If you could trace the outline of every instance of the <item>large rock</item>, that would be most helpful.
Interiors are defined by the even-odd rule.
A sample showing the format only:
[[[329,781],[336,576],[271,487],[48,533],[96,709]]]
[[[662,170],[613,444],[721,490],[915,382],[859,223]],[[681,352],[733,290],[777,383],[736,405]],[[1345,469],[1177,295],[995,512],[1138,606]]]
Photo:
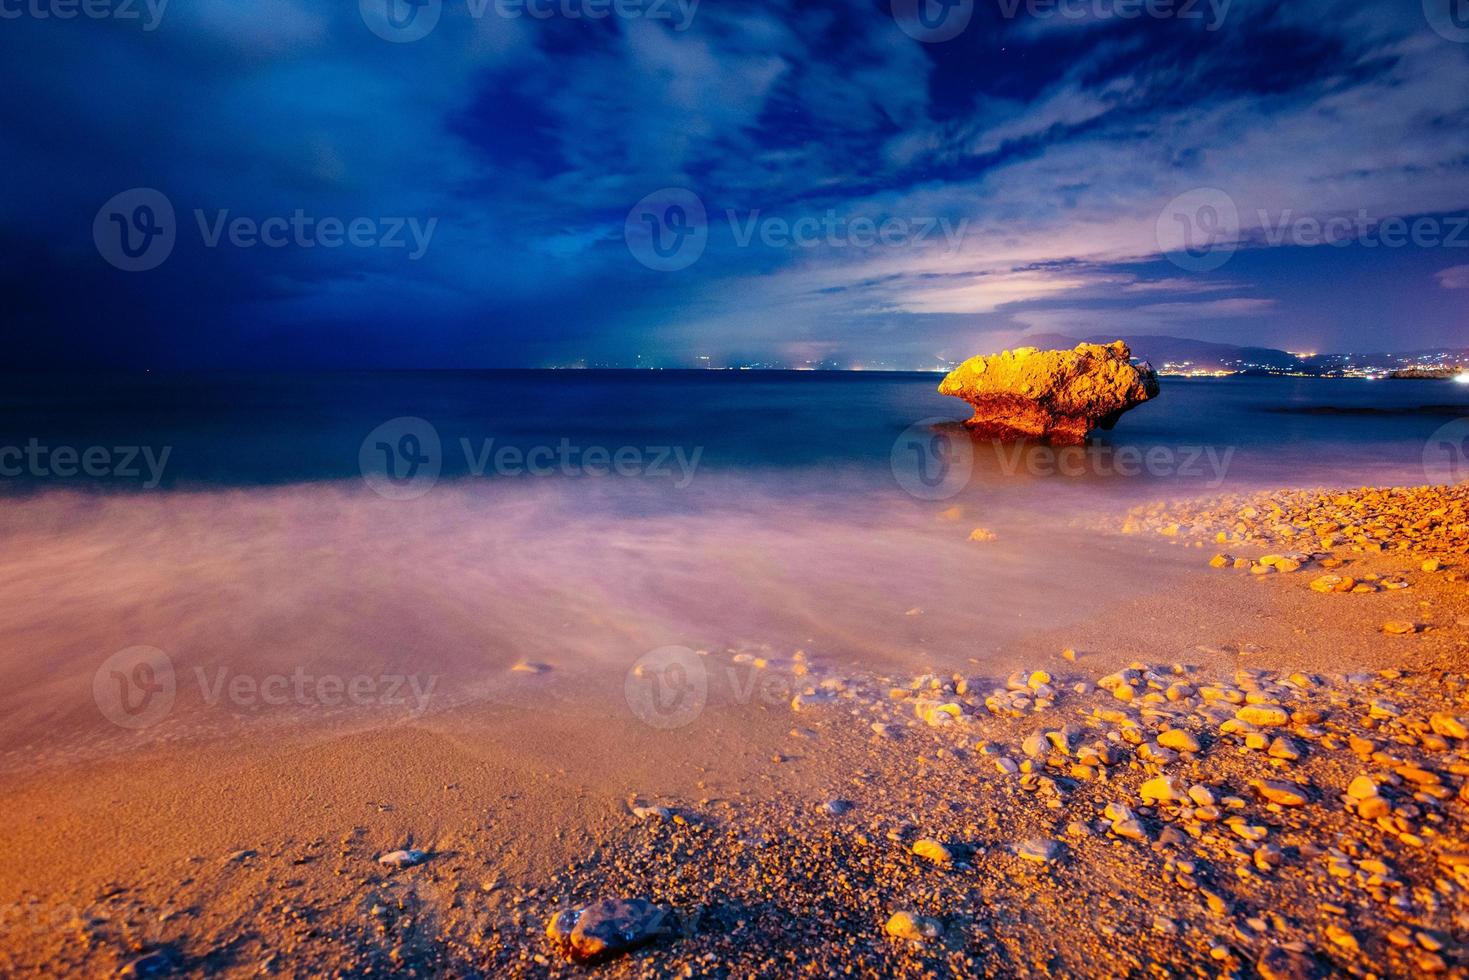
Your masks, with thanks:
[[[1070,351],[1040,351],[1034,348],[1021,348],[991,356],[972,357],[950,373],[939,386],[939,393],[962,398],[975,406],[975,414],[965,425],[982,436],[1007,440],[1035,439],[1061,445],[1082,443],[1094,428],[1111,429],[1123,413],[1159,394],[1157,377],[1150,367],[1133,365],[1129,348],[1120,340],[1109,345],[1082,344]]]
[[[665,910],[643,899],[618,899],[601,900],[581,909],[562,911],[553,917],[547,928],[547,936],[573,959],[581,961],[600,960],[626,952],[651,941],[668,932],[670,927]]]

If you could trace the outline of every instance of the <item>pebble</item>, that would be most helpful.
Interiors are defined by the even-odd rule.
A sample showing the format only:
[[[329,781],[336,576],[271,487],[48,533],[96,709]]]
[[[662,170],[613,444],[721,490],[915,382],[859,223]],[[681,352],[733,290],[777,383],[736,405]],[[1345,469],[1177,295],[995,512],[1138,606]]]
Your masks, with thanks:
[[[1277,727],[1287,725],[1290,719],[1285,709],[1277,705],[1255,704],[1242,706],[1235,714],[1236,719],[1251,725],[1262,727]]]
[[[1145,804],[1177,804],[1189,802],[1188,789],[1174,777],[1159,776],[1143,783],[1138,791]]]
[[[952,863],[954,858],[950,849],[937,841],[925,838],[919,840],[912,845],[912,853],[935,863],[946,864]]]
[[[1313,980],[1318,974],[1314,961],[1303,953],[1275,946],[1266,949],[1257,961],[1256,968],[1263,980]]]
[[[1200,744],[1197,738],[1191,733],[1182,729],[1170,729],[1159,734],[1157,741],[1160,746],[1183,752],[1197,753],[1200,749]]]
[[[404,849],[385,853],[376,860],[382,865],[400,869],[418,865],[426,861],[429,855],[425,851],[410,849]]]
[[[1469,727],[1463,719],[1446,712],[1436,712],[1430,716],[1430,727],[1434,733],[1446,738],[1452,738],[1458,740],[1469,740]]]
[[[1305,805],[1308,801],[1308,797],[1303,789],[1295,784],[1269,780],[1254,780],[1250,784],[1260,796],[1269,802],[1284,806],[1294,807]]]
[[[938,938],[942,932],[941,923],[936,919],[907,911],[900,911],[893,914],[888,920],[883,930],[886,934],[895,938],[913,942],[925,942]]]
[[[1028,861],[1045,864],[1055,862],[1059,856],[1059,846],[1056,841],[1048,839],[1033,839],[1015,845],[1015,851],[1018,856]]]
[[[119,978],[137,978],[135,979],[170,976],[178,970],[177,958],[168,950],[157,950],[142,955],[134,959],[121,968],[118,973]]]

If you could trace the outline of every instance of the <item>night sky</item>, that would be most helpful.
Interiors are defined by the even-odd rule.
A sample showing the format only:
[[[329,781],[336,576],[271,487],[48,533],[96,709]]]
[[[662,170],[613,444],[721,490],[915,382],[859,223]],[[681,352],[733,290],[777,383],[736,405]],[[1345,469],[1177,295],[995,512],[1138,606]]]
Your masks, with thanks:
[[[1009,344],[1026,332],[1168,334],[1297,350],[1398,350],[1469,344],[1469,0],[1153,2],[1138,0],[965,0],[917,21],[914,1],[822,0],[528,0],[472,0],[170,0],[87,0],[102,17],[79,12],[83,0],[0,0],[0,230],[3,330],[9,367],[458,367],[771,363],[925,367]],[[1337,219],[1334,244],[1314,244],[1313,222]]]

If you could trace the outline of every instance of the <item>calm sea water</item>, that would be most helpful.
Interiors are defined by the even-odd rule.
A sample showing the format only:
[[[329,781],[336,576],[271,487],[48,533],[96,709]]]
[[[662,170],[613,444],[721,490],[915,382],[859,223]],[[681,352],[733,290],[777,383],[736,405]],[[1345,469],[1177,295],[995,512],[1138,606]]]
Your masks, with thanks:
[[[936,393],[936,375],[471,372],[265,376],[8,377],[0,390],[0,660],[0,769],[64,751],[62,732],[87,745],[133,745],[134,731],[116,718],[112,658],[146,656],[173,669],[179,697],[155,731],[174,738],[290,719],[313,724],[347,710],[316,704],[219,703],[198,677],[409,676],[434,680],[433,709],[501,710],[509,702],[545,711],[576,697],[613,722],[630,720],[623,685],[644,656],[664,648],[809,652],[826,665],[907,672],[1022,668],[1118,610],[1163,608],[1177,583],[1201,570],[1200,553],[1114,533],[1130,503],[1256,487],[1414,483],[1469,478],[1469,392],[1456,383],[1165,379],[1162,393],[1085,449],[1059,453],[974,442],[956,425],[968,407]],[[1221,638],[1187,633],[1147,642],[1188,646]],[[523,661],[548,668],[532,676],[510,669]]]
[[[538,470],[560,478],[591,479],[610,469],[596,453],[624,451],[625,472],[652,470],[659,451],[677,448],[696,475],[761,471],[802,477],[800,486],[838,475],[845,485],[895,486],[894,446],[908,428],[927,419],[964,419],[968,406],[935,392],[937,374],[701,372],[400,372],[256,375],[9,376],[0,389],[0,447],[101,448],[145,447],[165,463],[156,469],[161,487],[238,486],[362,478],[364,467],[383,466],[401,449],[427,461],[427,441],[438,438],[435,465],[443,481],[477,474],[506,479],[532,471],[528,464],[496,465],[503,448],[555,450],[554,462]],[[1085,457],[1013,456],[990,445],[974,444],[971,483],[1147,493],[1157,489],[1422,482],[1469,478],[1464,449],[1469,387],[1448,382],[1239,378],[1211,380],[1164,378],[1162,396],[1126,415],[1115,431],[1099,434]],[[135,460],[138,478],[116,474],[123,455],[114,453],[105,476],[29,462],[6,468],[0,487],[14,491],[59,485],[119,490],[150,481],[146,455]],[[679,456],[668,455],[669,483],[680,483]],[[397,419],[422,419],[431,430]]]

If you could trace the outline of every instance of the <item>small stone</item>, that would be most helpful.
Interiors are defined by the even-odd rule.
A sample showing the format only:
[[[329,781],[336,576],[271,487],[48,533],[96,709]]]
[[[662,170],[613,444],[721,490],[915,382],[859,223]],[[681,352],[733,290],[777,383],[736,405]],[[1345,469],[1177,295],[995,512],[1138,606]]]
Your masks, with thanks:
[[[399,869],[415,866],[420,864],[427,860],[428,854],[423,851],[411,849],[405,849],[385,853],[376,860],[382,865]]]
[[[1261,797],[1269,802],[1284,806],[1303,806],[1308,802],[1308,798],[1303,789],[1295,784],[1270,780],[1254,780],[1251,785]]]
[[[1363,800],[1379,796],[1379,786],[1373,779],[1365,775],[1359,775],[1348,785],[1347,794],[1354,799]]]
[[[1430,726],[1433,732],[1443,737],[1459,740],[1469,739],[1469,728],[1463,720],[1447,712],[1438,712],[1430,716]]]
[[[639,820],[656,820],[663,821],[672,818],[672,813],[668,808],[660,806],[641,806],[635,805],[630,808],[632,815]]]
[[[912,853],[933,862],[941,864],[949,864],[953,862],[954,858],[950,849],[944,845],[931,839],[921,839],[912,845]]]
[[[1352,933],[1334,924],[1327,924],[1323,930],[1330,941],[1341,948],[1354,952],[1359,951],[1360,947],[1358,940]]]
[[[829,814],[835,816],[841,816],[848,812],[853,808],[853,804],[849,801],[840,799],[834,799],[823,804],[823,809]]]
[[[1208,787],[1201,784],[1195,784],[1189,788],[1188,795],[1191,801],[1196,805],[1202,807],[1214,806],[1216,800],[1215,795]]]
[[[1256,968],[1263,980],[1313,980],[1318,974],[1315,961],[1306,954],[1280,947],[1270,947],[1261,955],[1256,964]]]
[[[1419,627],[1414,623],[1406,621],[1387,621],[1382,628],[1383,632],[1392,635],[1406,635],[1416,633]]]
[[[143,978],[164,977],[174,974],[178,968],[177,958],[170,950],[155,950],[134,959],[120,969],[118,977],[139,980]]]
[[[539,674],[549,672],[551,669],[549,665],[543,663],[524,661],[523,660],[518,662],[511,667],[511,671],[516,673]]]
[[[1290,761],[1299,761],[1302,756],[1301,748],[1292,740],[1283,736],[1274,738],[1269,747],[1268,752],[1269,757]]]
[[[1140,785],[1139,793],[1144,803],[1150,805],[1162,803],[1167,804],[1177,804],[1189,801],[1187,789],[1176,779],[1172,777],[1159,776]]]
[[[1160,734],[1157,739],[1158,744],[1166,748],[1184,752],[1197,753],[1200,749],[1200,744],[1197,738],[1191,733],[1182,729],[1171,729]]]
[[[938,920],[907,911],[899,911],[890,917],[883,930],[886,934],[895,938],[913,942],[923,942],[935,939],[942,933],[942,927]]]
[[[1240,707],[1235,715],[1235,719],[1260,727],[1276,727],[1283,726],[1289,723],[1289,714],[1285,709],[1277,705],[1253,704]]]
[[[1048,839],[1033,839],[1021,843],[1015,846],[1016,854],[1023,859],[1038,863],[1046,864],[1056,861],[1059,855],[1059,847],[1056,841]]]

